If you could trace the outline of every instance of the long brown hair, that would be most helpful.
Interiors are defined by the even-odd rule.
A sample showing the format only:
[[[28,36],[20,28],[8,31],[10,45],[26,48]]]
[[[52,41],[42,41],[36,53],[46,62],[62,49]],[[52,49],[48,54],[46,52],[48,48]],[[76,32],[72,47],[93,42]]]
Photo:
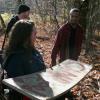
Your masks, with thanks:
[[[18,50],[23,49],[21,48],[26,49],[27,49],[31,48],[32,44],[31,46],[31,38],[29,37],[31,37],[34,25],[34,23],[32,21],[28,20],[21,20],[17,22],[13,27],[10,33],[9,41],[6,49],[6,55],[12,52],[16,52]]]

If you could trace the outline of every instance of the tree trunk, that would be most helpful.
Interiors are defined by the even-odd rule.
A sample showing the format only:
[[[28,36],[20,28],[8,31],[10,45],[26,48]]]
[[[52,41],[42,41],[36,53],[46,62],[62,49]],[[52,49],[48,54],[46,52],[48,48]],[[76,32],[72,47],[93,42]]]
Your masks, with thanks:
[[[52,4],[54,8],[54,15],[53,13],[54,19],[54,23],[56,24],[57,30],[60,28],[57,18],[57,0],[53,0],[53,3]]]

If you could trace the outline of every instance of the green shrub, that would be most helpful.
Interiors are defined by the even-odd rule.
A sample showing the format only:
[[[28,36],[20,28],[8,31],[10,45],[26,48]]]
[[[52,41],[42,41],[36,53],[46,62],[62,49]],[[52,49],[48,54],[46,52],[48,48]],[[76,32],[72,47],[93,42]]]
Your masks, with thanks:
[[[11,13],[4,13],[0,15],[2,16],[5,23],[6,25],[10,19],[12,15]]]

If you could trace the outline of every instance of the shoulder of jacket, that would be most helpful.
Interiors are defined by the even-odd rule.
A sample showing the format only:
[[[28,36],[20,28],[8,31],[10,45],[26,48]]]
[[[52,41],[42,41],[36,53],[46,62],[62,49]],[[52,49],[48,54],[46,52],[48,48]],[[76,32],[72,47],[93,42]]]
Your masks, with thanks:
[[[13,21],[19,18],[18,17],[17,15],[13,15],[11,18],[11,21]]]
[[[62,25],[59,29],[60,30],[64,30],[68,28],[69,28],[69,23],[66,23]]]

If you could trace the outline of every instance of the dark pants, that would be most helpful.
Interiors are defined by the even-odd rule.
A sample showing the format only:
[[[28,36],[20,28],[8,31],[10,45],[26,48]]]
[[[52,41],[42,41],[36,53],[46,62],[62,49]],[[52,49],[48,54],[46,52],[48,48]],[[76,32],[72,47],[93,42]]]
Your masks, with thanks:
[[[69,48],[69,59],[76,60],[78,59],[78,55],[76,55],[76,49],[74,48]]]
[[[10,90],[8,98],[8,100],[23,100],[23,95],[13,90]]]

